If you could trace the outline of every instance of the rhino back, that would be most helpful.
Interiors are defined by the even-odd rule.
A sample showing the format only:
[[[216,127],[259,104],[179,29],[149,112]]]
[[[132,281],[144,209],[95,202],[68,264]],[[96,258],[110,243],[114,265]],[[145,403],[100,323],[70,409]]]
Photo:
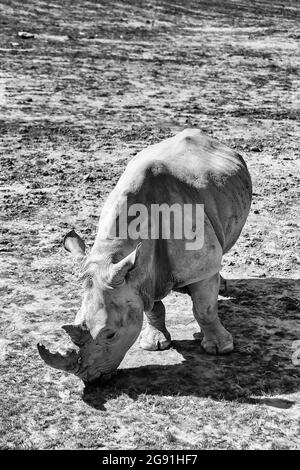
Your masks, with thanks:
[[[126,196],[128,206],[139,203],[150,209],[152,204],[203,204],[205,213],[204,226],[204,245],[199,252],[184,250],[185,240],[155,240],[156,252],[162,253],[156,259],[157,271],[164,271],[166,279],[161,279],[160,285],[164,284],[182,286],[220,271],[222,254],[228,251],[236,241],[244,225],[250,208],[252,193],[251,179],[243,158],[235,151],[219,143],[195,129],[188,129],[173,137],[151,146],[139,153],[131,160],[115,188],[110,195],[102,211],[98,235],[101,234],[101,226],[103,222],[109,223],[119,216],[120,207],[117,203]],[[132,247],[132,242],[123,252],[125,256]]]
[[[252,188],[251,179],[243,157],[235,151],[207,136],[197,129],[187,129],[179,134],[158,144],[152,145],[138,154],[129,163],[119,183],[119,188],[122,193],[126,192],[132,200],[147,204],[160,203],[193,203],[204,204],[205,213],[211,222],[224,252],[228,251],[237,239],[249,213],[252,196]]]

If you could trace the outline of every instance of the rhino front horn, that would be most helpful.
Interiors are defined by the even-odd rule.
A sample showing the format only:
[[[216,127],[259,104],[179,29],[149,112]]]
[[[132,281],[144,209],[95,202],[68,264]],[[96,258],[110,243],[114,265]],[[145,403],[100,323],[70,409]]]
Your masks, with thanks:
[[[63,370],[69,372],[75,373],[79,371],[80,365],[80,355],[74,350],[69,351],[64,355],[57,352],[56,353],[52,353],[43,345],[39,343],[37,346],[39,353],[41,357],[45,362],[47,364],[57,369]]]

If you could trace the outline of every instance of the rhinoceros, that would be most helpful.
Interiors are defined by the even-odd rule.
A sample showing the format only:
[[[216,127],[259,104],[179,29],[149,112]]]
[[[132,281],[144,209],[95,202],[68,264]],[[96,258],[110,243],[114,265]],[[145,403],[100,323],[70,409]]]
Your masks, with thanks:
[[[64,239],[64,247],[81,259],[81,274],[84,284],[82,304],[74,323],[62,326],[77,347],[64,354],[51,352],[40,343],[37,348],[43,360],[51,366],[74,374],[87,383],[109,375],[116,370],[127,352],[140,335],[140,347],[149,350],[163,350],[171,345],[171,337],[165,323],[165,309],[162,301],[170,291],[175,290],[189,294],[193,303],[193,312],[203,334],[201,345],[208,354],[225,354],[233,351],[233,338],[219,320],[217,308],[222,257],[237,241],[249,213],[252,195],[251,179],[245,162],[241,155],[196,129],[187,129],[174,136],[150,146],[136,155],[129,163],[120,179],[106,201],[102,209],[96,238],[90,252],[86,255],[85,243],[73,230]],[[138,204],[150,209],[152,205],[168,204],[183,207],[187,204],[203,206],[202,219],[203,241],[187,249],[187,238],[165,237],[160,229],[156,237],[127,236],[111,236],[112,228],[119,224],[123,216],[125,198],[128,207]],[[124,219],[128,225],[133,219],[129,212]],[[146,326],[141,334],[144,312],[146,319]],[[193,227],[197,221],[193,215]]]

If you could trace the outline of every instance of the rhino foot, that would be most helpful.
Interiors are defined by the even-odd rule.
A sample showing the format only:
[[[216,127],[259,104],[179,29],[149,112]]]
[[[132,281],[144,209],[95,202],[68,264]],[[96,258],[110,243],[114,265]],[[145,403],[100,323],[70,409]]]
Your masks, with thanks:
[[[170,346],[171,342],[171,338],[170,333],[166,330],[163,332],[149,325],[148,325],[142,333],[140,341],[140,345],[142,349],[154,351],[157,350],[165,350]]]
[[[221,334],[213,336],[214,335],[205,336],[201,343],[202,348],[204,349],[206,353],[215,355],[220,354],[227,354],[233,351],[234,347],[232,335],[224,328]],[[200,335],[199,333],[194,334],[195,339],[198,339]]]

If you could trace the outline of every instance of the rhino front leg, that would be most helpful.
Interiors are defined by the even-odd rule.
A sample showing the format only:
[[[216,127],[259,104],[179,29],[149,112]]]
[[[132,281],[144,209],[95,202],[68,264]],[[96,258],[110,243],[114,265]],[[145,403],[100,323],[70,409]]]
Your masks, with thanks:
[[[228,295],[228,291],[227,280],[220,275],[220,283],[219,294],[223,296],[224,296]]]
[[[165,321],[165,308],[162,302],[160,301],[154,303],[153,309],[149,312],[146,313],[147,325],[145,329],[143,330],[140,341],[140,344],[143,349],[150,350],[162,350],[166,349],[170,346],[171,340],[170,334],[166,328]]]
[[[193,304],[193,313],[203,333],[204,337],[201,344],[205,351],[210,354],[225,354],[231,352],[233,349],[233,340],[231,335],[222,325],[218,316],[217,309],[217,303],[220,281],[220,277],[218,273],[217,274],[206,280],[201,281],[197,283],[189,285],[189,289]]]

